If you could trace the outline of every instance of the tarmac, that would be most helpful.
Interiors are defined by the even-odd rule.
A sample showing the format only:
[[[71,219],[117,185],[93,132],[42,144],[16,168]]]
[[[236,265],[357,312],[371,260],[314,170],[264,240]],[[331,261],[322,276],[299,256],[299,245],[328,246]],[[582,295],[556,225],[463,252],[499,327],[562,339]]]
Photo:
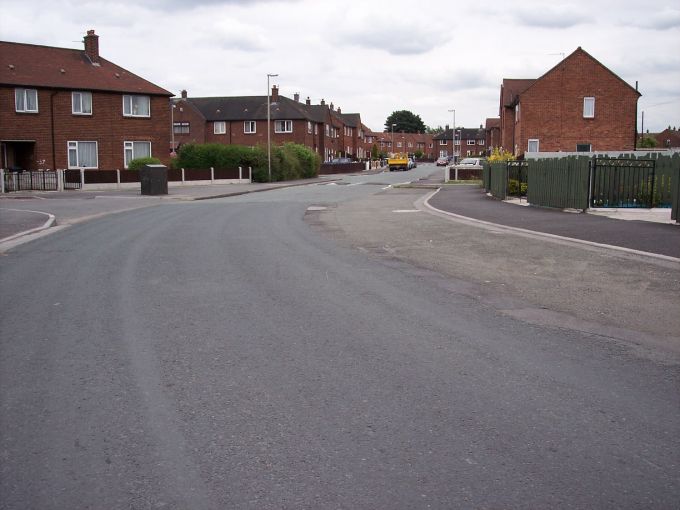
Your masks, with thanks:
[[[443,185],[443,181],[428,179],[414,182],[413,186],[439,190],[427,199],[428,208],[457,218],[545,236],[566,238],[600,246],[651,254],[680,262],[680,225],[670,221],[670,209],[622,210],[592,210],[586,213],[526,206],[526,201],[502,201],[491,198],[476,185]],[[58,225],[69,225],[104,215],[160,203],[164,200],[192,201],[219,198],[338,180],[339,176],[329,175],[306,180],[265,183],[202,185],[170,187],[168,195],[156,196],[142,196],[135,190],[105,191],[23,192],[3,194],[0,198],[0,251],[4,251]],[[81,200],[76,207],[59,207],[60,199]],[[25,206],[30,201],[30,209]]]

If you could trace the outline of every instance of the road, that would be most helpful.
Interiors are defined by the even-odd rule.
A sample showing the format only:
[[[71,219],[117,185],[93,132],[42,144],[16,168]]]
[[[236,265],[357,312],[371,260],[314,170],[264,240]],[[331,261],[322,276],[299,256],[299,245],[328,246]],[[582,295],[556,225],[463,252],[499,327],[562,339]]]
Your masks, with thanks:
[[[673,508],[680,499],[680,358],[667,346],[674,336],[639,319],[619,326],[641,339],[634,347],[629,338],[530,318],[526,312],[549,291],[527,282],[534,292],[504,291],[501,279],[484,291],[484,275],[449,274],[434,262],[445,249],[444,238],[433,236],[434,226],[458,236],[447,250],[473,249],[491,234],[419,212],[411,205],[423,191],[382,189],[405,178],[400,173],[344,178],[341,184],[317,185],[201,202],[165,203],[84,222],[9,251],[0,260],[2,323],[0,346],[0,508],[570,508]],[[637,265],[655,288],[659,281],[678,280],[678,268],[613,257],[581,247],[559,248],[569,258],[578,250],[611,266]],[[566,311],[552,298],[546,311],[579,317],[587,312],[576,306]],[[522,239],[525,250],[548,251],[547,241]],[[391,246],[379,234],[383,230],[394,234]],[[579,266],[587,278],[589,265]]]

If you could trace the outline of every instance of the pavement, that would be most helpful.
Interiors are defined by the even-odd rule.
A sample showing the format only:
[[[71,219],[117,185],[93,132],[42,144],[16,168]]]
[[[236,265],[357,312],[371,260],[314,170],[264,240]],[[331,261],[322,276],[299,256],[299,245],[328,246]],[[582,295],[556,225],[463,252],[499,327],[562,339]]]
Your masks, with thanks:
[[[670,222],[670,210],[595,210],[587,214],[535,207],[518,207],[527,203],[520,201],[500,201],[492,198],[476,185],[444,185],[436,171],[430,178],[411,183],[416,187],[439,189],[427,202],[429,207],[447,214],[517,230],[568,238],[598,245],[680,259],[680,226]],[[218,198],[339,180],[342,176],[329,175],[311,179],[270,183],[199,185],[170,187],[168,196],[141,196],[138,190],[106,191],[24,192],[6,194],[0,197],[0,247],[8,248],[7,244],[20,242],[22,238],[57,225],[68,225],[100,216],[135,208],[153,206],[168,200],[190,201]],[[78,202],[76,206],[60,207],[61,200]],[[379,171],[361,172],[368,175]]]

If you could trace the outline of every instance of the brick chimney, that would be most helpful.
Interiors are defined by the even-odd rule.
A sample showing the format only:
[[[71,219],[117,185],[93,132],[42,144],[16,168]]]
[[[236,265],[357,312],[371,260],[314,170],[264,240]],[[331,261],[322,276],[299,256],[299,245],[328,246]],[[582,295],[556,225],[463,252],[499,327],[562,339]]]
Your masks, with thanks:
[[[340,114],[341,114],[341,109],[339,106],[337,109],[337,113]]]
[[[311,101],[309,95],[306,99],[306,105],[311,105]]]
[[[320,105],[325,106],[325,104],[326,104],[324,99],[321,99]]]
[[[300,96],[300,94],[296,92],[295,94],[294,92],[294,100],[295,102],[299,102]]]
[[[279,97],[278,92],[278,87],[275,85],[272,86],[271,98],[271,102],[275,103],[278,102]]]
[[[330,104],[330,110],[334,110],[334,106],[332,102]]]
[[[184,88],[181,92],[181,97],[182,99],[186,99],[188,97],[187,92],[186,88],[185,90]]]
[[[87,31],[87,34],[84,38],[84,46],[86,54],[90,60],[94,64],[99,64],[99,51],[98,42],[99,36],[95,34],[95,30],[92,29]]]

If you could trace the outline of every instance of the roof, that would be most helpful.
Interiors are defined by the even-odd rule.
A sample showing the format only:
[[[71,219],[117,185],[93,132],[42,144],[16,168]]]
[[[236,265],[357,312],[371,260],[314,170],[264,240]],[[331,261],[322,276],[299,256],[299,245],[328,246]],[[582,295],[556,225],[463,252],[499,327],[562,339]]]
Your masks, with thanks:
[[[486,129],[499,128],[500,128],[500,118],[487,118],[486,121]]]
[[[20,43],[0,41],[0,84],[4,85],[43,88],[78,89],[119,92],[138,93],[153,95],[173,96],[174,94],[101,57],[98,65],[92,64],[84,50],[61,48]]]
[[[486,132],[484,128],[456,128],[456,132],[460,134],[458,139],[462,140],[477,139],[486,139]],[[453,129],[446,129],[432,138],[435,140],[447,140],[453,139]]]
[[[582,55],[590,59],[620,81],[624,85],[634,91],[639,96],[643,95],[640,92],[625,81],[579,46],[576,50],[569,55],[556,65],[549,70],[536,80],[533,80],[534,83],[539,81],[559,68],[563,67],[565,63],[579,55]],[[533,85],[533,83],[518,93],[522,94],[524,92]]]
[[[501,102],[502,106],[510,107],[513,106],[518,96],[531,86],[537,79],[508,79],[504,78],[502,83],[501,92],[502,93]]]
[[[267,118],[267,96],[235,96],[233,97],[216,97],[186,98],[185,100],[197,108],[207,121],[263,120]],[[278,101],[271,103],[271,119],[276,120],[284,119],[289,120],[308,120],[321,123],[326,121],[328,109],[326,105],[308,105],[290,99],[284,96],[278,95]]]
[[[344,121],[345,125],[356,128],[361,126],[360,113],[338,113],[339,117]]]

